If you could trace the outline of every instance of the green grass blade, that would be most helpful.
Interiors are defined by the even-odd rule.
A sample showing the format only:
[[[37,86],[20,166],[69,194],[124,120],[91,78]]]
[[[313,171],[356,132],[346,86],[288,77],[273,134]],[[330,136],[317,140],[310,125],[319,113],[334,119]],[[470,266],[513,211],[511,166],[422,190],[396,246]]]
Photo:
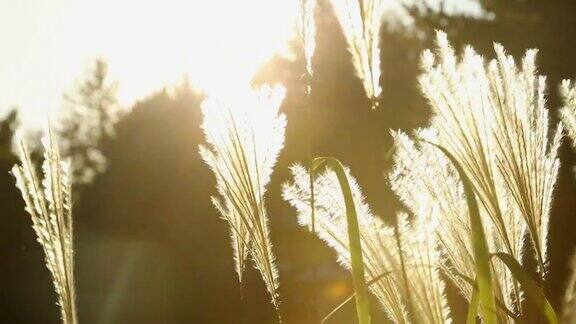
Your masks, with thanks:
[[[516,322],[519,320],[519,315],[516,314],[508,309],[506,305],[497,297],[495,297],[495,299],[496,307],[501,310],[505,313],[513,320]],[[478,286],[476,281],[468,277],[467,276],[457,272],[453,272],[456,276],[460,277],[463,281],[469,284],[477,295],[478,287]]]
[[[467,316],[466,324],[476,324],[476,319],[478,310],[479,302],[479,298],[478,291],[477,289],[473,289],[471,299],[469,303],[469,306]],[[476,282],[473,283],[476,285]]]
[[[353,285],[355,290],[357,315],[359,324],[371,324],[368,290],[364,275],[364,269],[363,256],[361,246],[360,234],[354,200],[350,186],[343,166],[337,159],[329,157],[320,157],[313,160],[311,166],[311,177],[313,177],[316,170],[324,166],[328,167],[336,173],[344,197],[347,215],[347,226],[352,272]]]
[[[324,324],[336,313],[347,304],[355,297],[355,293],[354,293],[349,296],[341,303],[337,306],[321,320],[320,324]]]
[[[338,311],[354,298],[357,294],[353,293],[341,303],[337,306],[321,320],[321,324],[325,323]],[[388,271],[383,274],[378,276],[372,280],[368,281],[367,285],[368,287],[377,282],[381,279],[392,273],[392,271]]]
[[[514,276],[515,278],[521,285],[528,298],[537,306],[550,323],[554,324],[559,323],[556,313],[535,280],[531,278],[529,274],[526,272],[515,258],[509,254],[505,253],[496,253],[491,255],[500,259],[508,268]]]
[[[477,202],[475,196],[473,188],[466,174],[459,163],[449,151],[439,145],[425,141],[441,150],[448,158],[455,167],[463,184],[465,194],[469,211],[472,245],[476,270],[476,280],[478,284],[478,292],[480,304],[480,311],[484,324],[493,324],[497,323],[495,300],[494,294],[492,288],[492,284],[489,252]]]

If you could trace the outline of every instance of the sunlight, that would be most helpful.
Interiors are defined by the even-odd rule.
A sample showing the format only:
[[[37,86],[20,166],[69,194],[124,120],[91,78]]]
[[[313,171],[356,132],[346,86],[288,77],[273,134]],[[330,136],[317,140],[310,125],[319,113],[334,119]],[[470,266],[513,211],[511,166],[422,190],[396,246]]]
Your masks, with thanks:
[[[126,35],[119,35],[115,37],[118,41],[117,46],[111,45],[107,50],[112,72],[116,73],[126,87],[124,95],[128,100],[141,96],[167,82],[174,82],[185,73],[190,76],[192,84],[209,93],[220,92],[227,93],[240,86],[248,83],[259,67],[275,53],[287,53],[286,44],[293,31],[293,25],[296,9],[293,1],[273,1],[257,0],[252,2],[222,1],[183,2],[175,1],[170,6],[163,2],[156,2],[144,6],[135,17],[134,26],[125,31]],[[123,17],[118,17],[117,21],[107,27],[111,30],[105,34],[113,35],[118,27],[124,24]],[[133,39],[132,35],[141,35],[139,39]],[[168,12],[161,8],[171,8]]]
[[[48,6],[39,1],[30,1],[26,4],[0,5],[12,19],[11,23],[17,25],[34,20],[33,26],[19,28],[21,35],[0,33],[0,37],[8,43],[8,53],[0,54],[0,68],[3,72],[0,78],[0,111],[17,104],[22,108],[25,121],[37,122],[45,117],[47,111],[58,109],[62,92],[70,88],[92,58],[100,55],[108,61],[112,78],[120,81],[119,98],[125,106],[167,85],[175,84],[185,75],[189,76],[193,86],[212,95],[230,95],[238,88],[247,85],[260,66],[276,54],[289,55],[288,42],[295,34],[295,21],[298,10],[298,2],[289,0],[274,1],[258,0],[240,2],[231,0],[215,1],[121,1],[105,0],[96,2],[88,1],[59,0]],[[19,54],[9,52],[11,47],[17,48]]]

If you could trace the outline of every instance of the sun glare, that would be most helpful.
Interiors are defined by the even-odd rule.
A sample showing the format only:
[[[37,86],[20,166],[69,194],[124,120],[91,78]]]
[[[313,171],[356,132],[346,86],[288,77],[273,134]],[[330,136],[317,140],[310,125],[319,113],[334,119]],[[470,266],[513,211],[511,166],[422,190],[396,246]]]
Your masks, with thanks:
[[[210,1],[115,1],[111,0],[93,1],[59,0],[49,6],[38,0],[23,4],[5,5],[4,14],[13,18],[12,23],[18,25],[20,21],[34,21],[34,25],[20,28],[21,34],[5,34],[0,31],[0,37],[8,42],[8,53],[0,54],[0,70],[4,71],[0,79],[1,99],[0,110],[17,104],[22,108],[24,121],[34,121],[46,116],[46,111],[58,109],[62,93],[71,87],[91,59],[100,55],[108,61],[112,78],[120,81],[119,98],[125,106],[167,85],[175,84],[184,74],[189,77],[193,86],[212,95],[229,95],[239,88],[245,88],[260,66],[275,54],[289,55],[288,42],[294,35],[299,2],[288,0],[270,1],[264,0],[238,1],[232,0]],[[20,52],[17,56],[9,54],[11,46]]]

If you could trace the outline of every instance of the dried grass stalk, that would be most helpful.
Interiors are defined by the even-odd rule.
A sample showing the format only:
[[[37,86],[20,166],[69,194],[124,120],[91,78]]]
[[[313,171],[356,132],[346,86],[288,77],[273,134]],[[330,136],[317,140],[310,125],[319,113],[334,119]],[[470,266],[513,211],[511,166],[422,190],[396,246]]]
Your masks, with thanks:
[[[381,0],[331,0],[336,16],[339,21],[346,39],[356,73],[362,81],[367,97],[374,102],[374,108],[381,93],[381,88],[379,84],[380,74],[380,32],[385,5],[385,1]]]
[[[52,275],[54,286],[57,294],[63,322],[69,324],[77,323],[75,300],[73,232],[70,165],[61,159],[56,140],[50,130],[48,136],[43,139],[45,151],[42,169],[44,179],[40,180],[36,173],[36,168],[24,144],[20,144],[20,165],[13,166],[12,173],[16,179],[16,184],[22,194],[25,204],[25,209],[31,216],[33,227],[38,240],[44,251],[46,264]]]
[[[535,73],[535,50],[528,51],[519,67],[500,45],[495,45],[496,58],[488,63],[470,47],[466,48],[461,59],[457,58],[444,33],[438,32],[436,55],[427,50],[422,57],[424,72],[420,78],[420,86],[432,107],[434,114],[430,129],[417,131],[416,136],[441,145],[449,151],[463,168],[477,194],[490,252],[505,252],[522,262],[525,233],[529,233],[535,257],[538,262],[541,279],[545,276],[547,260],[546,254],[548,225],[552,196],[559,166],[557,151],[561,141],[561,126],[550,136],[548,111],[544,99],[545,79]],[[392,188],[411,211],[416,214],[424,205],[431,205],[434,215],[439,221],[437,232],[444,257],[443,268],[469,300],[472,294],[471,286],[461,275],[474,279],[474,264],[470,242],[470,225],[467,220],[465,199],[457,174],[448,161],[431,147],[420,147],[401,132],[393,133],[397,149],[394,168],[390,176]],[[493,261],[493,289],[497,298],[509,311],[520,312],[522,296],[518,283],[502,262]],[[504,310],[500,308],[500,321],[511,321]]]
[[[212,99],[207,99],[202,106],[204,118],[202,126],[208,145],[200,147],[200,152],[204,160],[216,176],[219,197],[213,197],[212,201],[222,216],[230,224],[236,270],[242,284],[242,274],[247,256],[251,255],[256,267],[260,272],[270,294],[275,307],[279,308],[278,283],[278,275],[269,232],[267,212],[265,208],[264,197],[277,157],[283,146],[286,121],[285,115],[279,113],[279,108],[284,96],[284,89],[280,87],[272,88],[267,87],[238,100],[235,104],[230,104]]]
[[[562,126],[550,136],[548,111],[545,104],[545,78],[536,74],[535,60],[536,50],[527,51],[521,65],[517,66],[512,57],[506,55],[502,46],[495,44],[496,58],[488,63],[470,47],[465,48],[462,60],[457,59],[444,33],[438,32],[436,57],[428,50],[423,55],[424,74],[420,77],[420,84],[434,111],[432,125],[438,132],[440,142],[453,153],[462,165],[473,184],[486,211],[492,220],[506,252],[521,260],[523,230],[525,225],[530,236],[541,275],[545,275],[547,259],[546,255],[548,224],[553,191],[559,168],[557,151],[561,142]]]

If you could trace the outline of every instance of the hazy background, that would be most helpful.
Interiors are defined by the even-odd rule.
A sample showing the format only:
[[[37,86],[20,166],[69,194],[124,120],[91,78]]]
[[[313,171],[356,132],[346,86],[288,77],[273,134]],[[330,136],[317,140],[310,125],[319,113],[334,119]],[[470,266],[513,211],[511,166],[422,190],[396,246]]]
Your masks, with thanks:
[[[98,0],[0,0],[0,39],[3,43],[0,55],[0,89],[4,89],[0,98],[0,117],[11,104],[21,106],[24,122],[37,123],[44,119],[48,111],[53,112],[59,108],[62,92],[70,88],[89,62],[96,57],[104,57],[109,65],[111,76],[122,83],[118,95],[121,102],[131,104],[135,99],[142,98],[166,84],[173,84],[184,74],[188,74],[196,86],[210,92],[231,90],[231,85],[246,82],[252,77],[262,63],[277,53],[288,54],[287,41],[294,35],[292,23],[297,15],[297,0],[251,0],[246,2],[231,0],[208,1],[154,0]]]
[[[196,88],[215,92],[217,84],[230,91],[234,82],[250,76],[264,57],[270,60],[255,76],[254,83],[281,82],[289,89],[282,108],[288,119],[286,143],[270,185],[267,200],[272,236],[280,272],[281,310],[286,323],[315,323],[350,293],[350,276],[337,265],[335,255],[319,240],[297,226],[295,212],[280,197],[280,184],[289,179],[288,165],[309,158],[306,143],[311,143],[315,155],[333,155],[351,167],[375,213],[389,220],[402,207],[390,191],[386,181],[391,145],[389,129],[410,129],[426,126],[430,111],[417,88],[418,58],[423,48],[431,47],[435,28],[445,29],[457,50],[469,43],[491,58],[493,40],[501,43],[517,58],[528,48],[537,47],[540,72],[548,76],[548,104],[557,123],[558,87],[560,79],[576,77],[576,3],[570,0],[526,1],[507,0],[482,2],[496,17],[491,21],[480,21],[436,15],[417,19],[418,33],[385,30],[382,35],[382,98],[379,110],[373,111],[353,70],[340,28],[324,1],[319,1],[312,96],[305,97],[302,63],[297,45],[270,45],[269,35],[284,34],[290,39],[291,30],[269,33],[273,20],[292,15],[290,11],[268,4],[262,13],[234,7],[223,10],[222,21],[206,21],[199,5],[218,1],[188,1],[199,4],[194,13],[186,12],[174,1],[156,3],[104,1],[78,4],[64,1],[2,1],[0,16],[0,109],[7,118],[0,128],[0,323],[59,323],[59,313],[49,274],[13,180],[8,171],[16,161],[9,147],[16,120],[41,120],[49,109],[57,109],[62,92],[75,83],[71,75],[78,75],[91,55],[100,55],[99,44],[117,54],[108,55],[111,75],[119,80],[119,99],[132,109],[118,124],[116,138],[104,140],[101,148],[109,161],[108,171],[77,191],[75,210],[78,307],[80,323],[274,323],[276,316],[258,272],[250,268],[247,272],[244,300],[240,302],[226,223],[220,219],[208,200],[215,192],[213,175],[199,159],[198,145],[203,142],[199,107],[203,96]],[[557,306],[567,273],[566,260],[575,247],[576,184],[570,167],[576,162],[567,141],[561,148],[562,167],[551,219],[549,293]],[[199,44],[212,44],[214,40],[202,40],[197,26],[219,28],[220,38],[213,48],[220,48],[222,65],[216,70],[205,63],[210,59]],[[457,294],[449,288],[456,324],[467,311]],[[335,317],[332,323],[351,323],[355,317],[352,303]],[[373,302],[375,322],[385,323],[382,313]],[[115,39],[103,39],[101,31],[112,28]],[[181,67],[184,63],[190,81],[180,81]],[[23,37],[17,32],[28,28],[37,36]],[[261,61],[251,61],[250,51],[258,51]],[[168,90],[161,89],[165,83],[177,84]],[[529,313],[525,321],[539,322]],[[12,105],[23,107],[17,112],[11,110]],[[208,10],[223,9],[214,4]],[[60,68],[71,69],[62,75]],[[8,86],[14,82],[24,86]]]

